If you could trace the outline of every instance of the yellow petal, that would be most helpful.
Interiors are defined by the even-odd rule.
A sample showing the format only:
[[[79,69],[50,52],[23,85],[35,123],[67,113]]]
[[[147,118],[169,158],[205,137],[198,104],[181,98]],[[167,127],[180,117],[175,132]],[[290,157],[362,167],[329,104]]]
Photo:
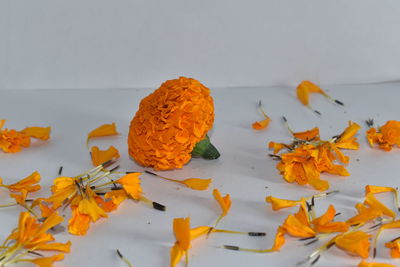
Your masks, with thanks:
[[[178,244],[178,242],[177,241],[171,249],[170,252],[170,267],[175,267],[179,262],[182,258],[185,252],[186,251],[182,250]]]
[[[209,186],[212,181],[212,179],[206,179],[194,178],[191,178],[181,181],[181,183],[192,189],[197,190],[207,190]]]
[[[268,146],[271,150],[271,148],[275,151],[272,153],[276,154],[280,152],[279,151],[286,147],[286,145],[282,143],[280,143],[270,142]]]
[[[120,156],[119,152],[114,146],[110,146],[107,150],[100,150],[97,146],[93,146],[91,149],[92,164],[95,166],[101,165],[102,164],[110,160],[120,158]]]
[[[72,216],[70,220],[69,221],[68,229],[69,233],[76,235],[86,235],[90,225],[90,221],[91,219],[89,215],[83,214],[79,212],[78,208],[72,208]]]
[[[25,178],[21,180],[16,183],[6,186],[11,191],[16,191],[27,190],[28,192],[32,192],[40,190],[40,185],[36,183],[39,183],[41,179],[41,178],[40,174],[36,171],[32,173],[32,174]]]
[[[28,127],[24,129],[21,132],[31,137],[42,140],[48,140],[50,137],[51,127]]]
[[[369,262],[366,262],[363,260],[359,263],[358,267],[396,267],[396,265],[389,264],[385,263]]]
[[[303,105],[308,106],[309,104],[309,94],[312,93],[323,93],[323,91],[321,88],[309,81],[303,81],[297,86],[296,93],[297,91],[297,96],[299,100]]]
[[[351,232],[338,236],[335,240],[335,244],[340,248],[352,254],[358,255],[362,257],[363,258],[368,258],[369,254],[370,247],[370,243],[369,238],[372,236],[360,231],[353,231],[355,232]]]
[[[119,179],[115,181],[115,183],[121,184],[126,192],[134,199],[139,200],[142,195],[142,189],[140,185],[140,180],[139,175],[140,177],[141,173],[130,173],[125,175]]]
[[[116,124],[114,123],[110,124],[106,124],[102,125],[95,129],[91,131],[88,135],[87,140],[92,139],[90,138],[102,137],[107,136],[118,135],[118,133],[116,129]]]
[[[387,207],[375,198],[373,194],[371,193],[367,193],[365,199],[364,204],[368,205],[372,208],[379,210],[385,215],[390,217],[395,218],[396,216],[395,212]]]
[[[273,210],[276,211],[281,209],[284,208],[292,207],[298,205],[300,202],[301,201],[281,199],[270,196],[267,196],[265,200],[267,202],[271,203],[272,207]]]
[[[231,195],[227,194],[223,197],[221,195],[218,189],[214,189],[213,191],[213,195],[215,199],[216,199],[220,206],[222,210],[222,216],[226,216],[229,211],[230,207],[231,207],[231,203],[230,196]]]
[[[190,233],[190,218],[188,217],[186,218],[175,218],[173,221],[173,231],[180,248],[185,251],[189,250],[191,238]]]
[[[319,128],[317,127],[314,128],[303,132],[299,132],[293,133],[293,136],[298,139],[309,141],[310,140],[319,140]]]
[[[338,148],[347,149],[357,149],[359,148],[359,144],[355,141],[358,139],[354,137],[357,133],[361,126],[356,123],[349,121],[349,125],[335,142],[335,143]]]
[[[366,194],[371,193],[375,194],[379,193],[388,192],[396,192],[396,189],[391,187],[378,186],[368,185],[365,188],[365,192]]]
[[[315,231],[308,226],[303,224],[300,220],[291,214],[287,217],[287,218],[282,226],[289,234],[295,237],[303,237],[301,238],[313,237],[316,235]]]
[[[261,121],[257,121],[252,124],[252,128],[256,130],[261,130],[267,128],[271,120],[270,118],[265,118],[265,119]]]
[[[60,261],[64,259],[64,254],[60,253],[60,254],[53,255],[49,257],[43,257],[32,259],[24,259],[24,261],[28,261],[33,263],[40,267],[52,267],[54,262],[56,261]]]

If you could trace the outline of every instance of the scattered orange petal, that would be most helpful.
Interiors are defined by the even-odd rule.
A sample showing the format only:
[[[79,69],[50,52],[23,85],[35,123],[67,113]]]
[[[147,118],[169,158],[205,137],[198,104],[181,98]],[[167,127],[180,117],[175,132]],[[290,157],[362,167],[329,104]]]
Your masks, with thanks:
[[[261,121],[257,121],[252,124],[252,128],[256,130],[262,130],[268,127],[268,126],[271,121],[272,120],[268,117]]]
[[[276,211],[285,208],[296,206],[301,202],[297,200],[289,200],[276,198],[271,196],[267,196],[265,200],[266,202],[271,203],[272,207],[273,210]]]
[[[101,164],[106,162],[110,160],[120,158],[120,156],[119,152],[114,146],[110,146],[107,150],[100,150],[97,146],[93,146],[91,149],[92,164],[95,166],[101,165]]]
[[[51,127],[28,127],[20,131],[20,132],[31,137],[42,140],[48,140],[50,137]]]
[[[335,242],[336,246],[347,252],[351,254],[354,254],[362,257],[363,258],[368,258],[370,249],[370,242],[369,240],[371,236],[361,231],[353,231],[355,232],[350,232],[345,234],[339,235],[335,240]]]
[[[93,130],[88,134],[87,141],[88,141],[93,138],[100,137],[117,135],[119,134],[116,129],[116,124],[114,123],[110,124],[104,124]]]
[[[213,191],[213,195],[215,199],[216,199],[220,206],[222,210],[222,216],[226,216],[229,211],[230,207],[231,207],[231,203],[230,196],[231,195],[227,194],[223,197],[221,195],[218,189],[214,189]]]
[[[309,141],[310,140],[319,140],[319,128],[317,127],[314,128],[303,132],[299,132],[293,133],[293,136],[298,139]]]

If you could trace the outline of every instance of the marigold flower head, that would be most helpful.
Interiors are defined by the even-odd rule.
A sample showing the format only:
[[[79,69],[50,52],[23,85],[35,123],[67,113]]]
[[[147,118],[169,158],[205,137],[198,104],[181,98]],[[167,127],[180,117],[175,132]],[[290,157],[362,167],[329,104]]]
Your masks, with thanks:
[[[156,90],[141,101],[139,109],[131,122],[128,139],[129,153],[141,166],[152,167],[157,170],[165,170],[169,169],[180,168],[190,160],[196,144],[206,138],[207,132],[211,129],[214,119],[214,109],[213,100],[210,94],[210,90],[195,79],[181,77],[178,79],[166,81]]]
[[[386,124],[382,126],[377,130],[376,128],[371,128],[366,132],[368,141],[371,147],[378,145],[382,149],[386,151],[390,151],[394,146],[400,147],[400,121],[391,120],[386,122]]]

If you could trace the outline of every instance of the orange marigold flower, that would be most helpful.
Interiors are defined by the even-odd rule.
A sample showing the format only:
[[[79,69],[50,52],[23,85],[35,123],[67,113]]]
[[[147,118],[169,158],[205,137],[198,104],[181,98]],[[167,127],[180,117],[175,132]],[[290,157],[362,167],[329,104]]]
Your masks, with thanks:
[[[342,234],[337,237],[336,236],[335,242],[336,246],[347,252],[351,254],[354,254],[362,257],[363,258],[368,258],[370,249],[370,242],[369,240],[371,236],[362,231],[354,231],[344,234]]]
[[[9,189],[10,191],[15,192],[22,192],[20,191],[25,190],[28,192],[33,192],[37,191],[41,189],[41,187],[38,183],[40,182],[41,178],[40,174],[36,171],[30,175],[23,179],[13,184],[9,185],[5,185],[2,183],[2,179],[0,177],[0,187],[5,187]]]
[[[397,267],[394,265],[385,263],[371,262],[367,262],[363,260],[359,263],[358,267]]]
[[[110,146],[107,150],[100,150],[97,146],[93,146],[91,149],[91,153],[92,163],[94,166],[97,166],[110,160],[120,158],[120,155],[118,149],[117,150],[114,146]]]
[[[141,101],[139,109],[136,113],[131,123],[128,139],[129,153],[141,166],[152,167],[157,170],[165,170],[177,168],[182,168],[191,158],[196,145],[202,140],[206,140],[204,144],[205,149],[199,149],[198,155],[206,156],[207,152],[210,159],[216,158],[220,155],[210,143],[206,135],[213,125],[214,117],[214,109],[213,100],[210,94],[210,90],[195,79],[181,77],[178,79],[166,81],[156,90]]]
[[[387,121],[385,125],[381,126],[378,130],[374,128],[370,128],[366,133],[367,135],[367,139],[371,147],[372,147],[377,144],[380,148],[386,151],[390,151],[395,144],[398,148],[400,145],[400,121],[391,120]]]

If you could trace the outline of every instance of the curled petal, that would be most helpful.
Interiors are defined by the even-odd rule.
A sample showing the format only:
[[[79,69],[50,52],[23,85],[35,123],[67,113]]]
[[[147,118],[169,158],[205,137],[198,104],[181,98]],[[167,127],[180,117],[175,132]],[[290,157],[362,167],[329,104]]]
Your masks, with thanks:
[[[92,138],[108,136],[118,135],[118,133],[116,129],[116,124],[114,123],[110,124],[104,124],[93,130],[88,134],[87,139],[88,140],[92,139]]]
[[[267,128],[269,124],[271,121],[271,119],[269,118],[265,118],[265,119],[261,121],[257,121],[252,124],[252,128],[256,130],[261,130]]]
[[[265,200],[270,203],[271,203],[272,207],[273,210],[276,211],[285,208],[296,206],[300,203],[300,201],[292,200],[281,199],[270,196],[267,196]]]

